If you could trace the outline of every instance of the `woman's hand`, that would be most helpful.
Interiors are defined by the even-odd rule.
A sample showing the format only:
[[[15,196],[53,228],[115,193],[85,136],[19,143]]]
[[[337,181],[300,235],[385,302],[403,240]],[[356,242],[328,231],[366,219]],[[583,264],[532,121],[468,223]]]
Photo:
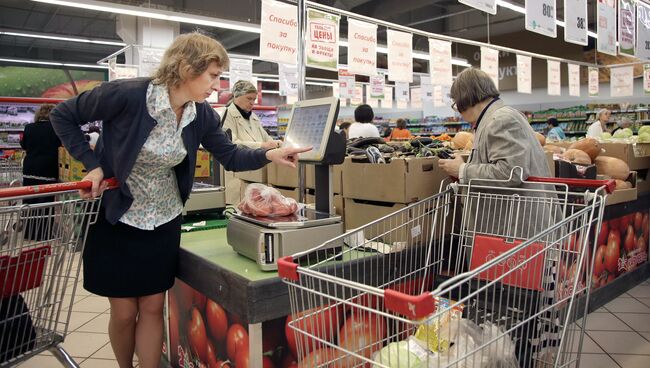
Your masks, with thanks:
[[[95,198],[99,196],[106,190],[108,185],[106,182],[102,182],[104,178],[104,174],[101,167],[97,167],[89,172],[81,181],[88,181],[92,182],[92,187],[90,190],[86,189],[79,190],[79,194],[82,199],[90,199]]]
[[[443,159],[439,160],[439,167],[449,175],[450,177],[459,178],[460,168],[464,161],[460,154],[456,154],[453,159]]]
[[[271,161],[280,164],[296,168],[296,164],[298,160],[298,154],[301,153],[310,151],[313,147],[301,148],[286,147],[280,148],[272,149],[266,152],[266,158]]]
[[[261,148],[266,149],[271,149],[280,148],[282,143],[281,141],[277,140],[273,140],[265,142],[264,142],[261,144]]]

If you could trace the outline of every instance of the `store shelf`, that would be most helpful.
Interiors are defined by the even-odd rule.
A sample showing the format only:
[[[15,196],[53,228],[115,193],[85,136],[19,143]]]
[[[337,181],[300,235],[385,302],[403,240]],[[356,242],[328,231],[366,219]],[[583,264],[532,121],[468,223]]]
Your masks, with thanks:
[[[568,118],[557,118],[558,122],[563,122],[582,121],[587,120],[588,116],[578,116],[580,117]],[[546,123],[550,117],[548,118],[537,118],[529,119],[529,122],[534,123]]]
[[[0,132],[24,132],[24,128],[0,128]]]
[[[469,123],[463,122],[448,122],[441,125],[445,126],[449,126],[464,125],[469,125]]]
[[[572,135],[585,134],[588,132],[586,131],[569,131],[564,133],[567,135]]]
[[[19,149],[22,147],[19,144],[15,145],[4,144],[0,144],[0,149]]]

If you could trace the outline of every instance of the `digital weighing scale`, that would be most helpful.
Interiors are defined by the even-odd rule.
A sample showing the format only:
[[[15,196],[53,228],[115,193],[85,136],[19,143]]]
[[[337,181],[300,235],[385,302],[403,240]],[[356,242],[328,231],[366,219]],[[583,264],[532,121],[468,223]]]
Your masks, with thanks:
[[[341,164],[345,156],[345,140],[333,131],[338,116],[339,98],[330,97],[319,99],[300,101],[294,104],[285,137],[284,146],[293,147],[312,147],[312,150],[300,155],[300,163],[316,163],[315,209],[304,208],[297,214],[285,217],[258,217],[237,213],[230,218],[227,229],[227,241],[237,253],[256,261],[261,270],[270,271],[277,270],[277,260],[282,257],[314,248],[342,234],[344,229],[341,217],[334,214],[332,182],[332,169],[330,165]],[[329,245],[324,251],[341,248],[342,242]],[[305,192],[302,179],[300,191]]]
[[[225,188],[221,186],[215,186],[210,184],[195,182],[189,197],[185,204],[182,214],[184,215],[211,212],[222,211],[226,208],[225,197]]]

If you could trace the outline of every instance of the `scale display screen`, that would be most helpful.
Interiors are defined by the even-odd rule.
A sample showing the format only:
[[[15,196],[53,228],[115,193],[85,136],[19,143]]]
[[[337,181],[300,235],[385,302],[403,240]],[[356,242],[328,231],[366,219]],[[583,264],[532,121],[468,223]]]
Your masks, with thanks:
[[[333,97],[319,99],[300,101],[294,105],[285,137],[284,146],[291,147],[312,147],[311,151],[304,153],[300,155],[300,160],[309,161],[321,161],[324,156],[330,134],[337,118],[336,114],[338,103],[338,99]]]

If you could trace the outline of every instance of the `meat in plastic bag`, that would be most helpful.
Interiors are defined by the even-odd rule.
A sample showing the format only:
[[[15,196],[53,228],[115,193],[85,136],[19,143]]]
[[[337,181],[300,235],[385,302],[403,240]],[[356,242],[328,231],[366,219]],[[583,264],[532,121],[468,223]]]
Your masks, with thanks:
[[[243,200],[239,203],[238,208],[242,213],[260,217],[272,217],[287,216],[295,213],[301,208],[294,199],[285,197],[276,189],[259,183],[252,183],[247,186]]]

